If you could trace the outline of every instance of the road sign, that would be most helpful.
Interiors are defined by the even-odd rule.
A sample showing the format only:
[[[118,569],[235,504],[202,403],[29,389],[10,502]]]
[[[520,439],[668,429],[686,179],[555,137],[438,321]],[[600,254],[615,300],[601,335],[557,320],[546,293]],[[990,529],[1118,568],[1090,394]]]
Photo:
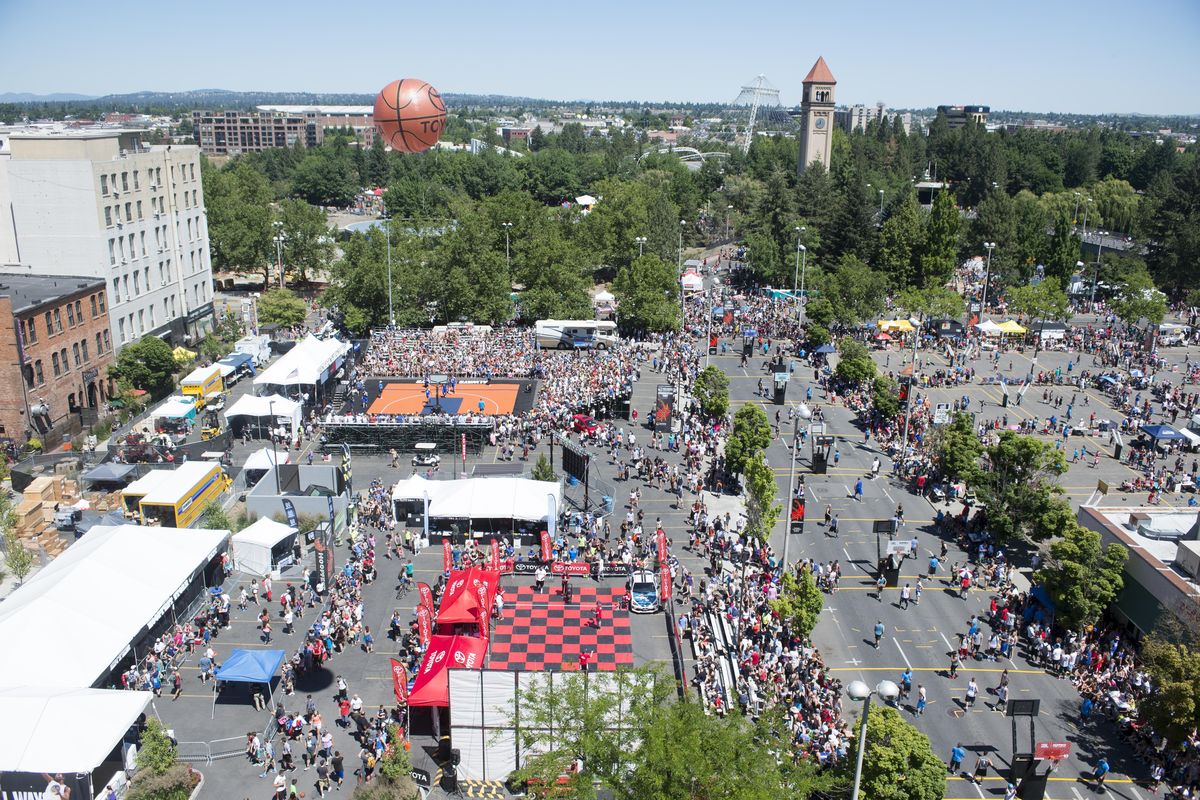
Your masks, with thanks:
[[[1039,759],[1062,760],[1068,757],[1071,751],[1071,742],[1037,742],[1035,746],[1035,758]]]

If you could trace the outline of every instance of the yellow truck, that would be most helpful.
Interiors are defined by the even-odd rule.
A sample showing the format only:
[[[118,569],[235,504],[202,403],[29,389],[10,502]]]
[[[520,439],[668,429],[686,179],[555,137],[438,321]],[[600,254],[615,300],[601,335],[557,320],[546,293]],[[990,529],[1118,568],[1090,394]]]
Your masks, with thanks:
[[[225,389],[221,371],[217,365],[195,369],[181,381],[180,390],[183,395],[194,397],[197,410],[201,409],[222,395]]]

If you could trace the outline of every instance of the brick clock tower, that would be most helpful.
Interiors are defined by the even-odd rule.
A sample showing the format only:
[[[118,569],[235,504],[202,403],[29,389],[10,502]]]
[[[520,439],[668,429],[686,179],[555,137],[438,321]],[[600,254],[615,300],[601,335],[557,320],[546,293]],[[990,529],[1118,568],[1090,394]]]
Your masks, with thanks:
[[[816,161],[825,171],[830,168],[831,150],[834,122],[834,92],[836,81],[823,58],[819,58],[803,81],[803,93],[801,107],[801,130],[798,161],[798,172],[802,173]]]

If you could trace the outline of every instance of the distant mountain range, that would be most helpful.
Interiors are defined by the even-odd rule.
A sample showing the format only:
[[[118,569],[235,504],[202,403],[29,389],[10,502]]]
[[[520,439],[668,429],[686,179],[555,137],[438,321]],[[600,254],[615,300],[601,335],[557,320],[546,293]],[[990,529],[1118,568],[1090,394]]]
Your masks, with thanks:
[[[0,103],[58,102],[93,100],[94,96],[72,93],[60,93],[44,94],[5,92],[0,94]]]

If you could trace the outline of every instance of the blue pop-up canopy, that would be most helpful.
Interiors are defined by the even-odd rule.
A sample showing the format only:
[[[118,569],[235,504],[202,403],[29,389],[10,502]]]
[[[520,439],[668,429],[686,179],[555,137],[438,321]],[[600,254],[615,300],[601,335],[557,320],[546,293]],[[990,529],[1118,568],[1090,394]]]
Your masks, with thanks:
[[[214,674],[218,680],[232,682],[270,683],[285,658],[285,650],[257,650],[235,649],[221,666]]]
[[[217,681],[213,686],[219,686],[221,682],[261,683],[266,685],[270,694],[270,700],[273,705],[273,692],[271,682],[286,656],[284,650],[256,650],[234,649],[224,663],[214,673]],[[215,709],[218,693],[214,691],[212,715],[215,719]]]
[[[1141,427],[1141,432],[1147,435],[1152,439],[1159,441],[1168,441],[1181,440],[1185,438],[1183,435],[1170,426],[1164,425],[1149,425]]]

